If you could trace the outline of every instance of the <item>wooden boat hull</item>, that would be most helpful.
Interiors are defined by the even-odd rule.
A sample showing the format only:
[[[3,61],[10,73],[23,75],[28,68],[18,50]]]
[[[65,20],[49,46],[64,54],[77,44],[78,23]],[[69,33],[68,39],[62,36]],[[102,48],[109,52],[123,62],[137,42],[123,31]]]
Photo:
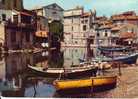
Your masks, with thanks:
[[[116,51],[117,52],[126,51],[131,48],[127,47],[101,47],[103,46],[97,48],[100,49],[98,50],[111,52]]]
[[[104,87],[105,86],[109,88],[109,87],[113,87],[112,88],[116,86],[117,80],[117,76],[112,76],[110,77],[93,77],[86,79],[71,80],[57,80],[53,82],[55,83],[53,83],[55,87],[57,90],[58,91],[65,91],[70,90],[81,89],[86,88],[90,90]]]
[[[86,97],[86,96],[91,94],[91,95],[96,92],[97,94],[97,92],[101,92],[113,89],[116,87],[116,84],[110,84],[106,85],[96,86],[92,88],[93,87],[86,87],[76,88],[68,89],[60,90],[56,90],[56,92],[59,98],[60,97],[64,97],[62,98],[67,97],[74,97],[72,98],[81,97]]]
[[[28,69],[30,73],[31,74],[35,76],[37,76],[50,77],[57,78],[61,76],[63,78],[77,78],[87,76],[96,76],[96,73],[98,69],[99,68],[95,68],[87,69],[83,71],[83,70],[78,71],[74,72],[76,71],[72,72],[64,72],[66,73],[62,72],[49,72],[45,71],[45,72],[41,70],[38,70],[34,68],[29,67]]]
[[[102,60],[108,62],[114,61],[123,62],[121,63],[130,64],[135,64],[138,56],[138,54],[133,54],[135,55],[131,55],[127,57],[121,58],[121,57],[110,59],[105,60],[107,59],[103,60],[105,59]]]
[[[114,61],[118,62],[121,62],[125,64],[135,64],[138,57],[138,53],[136,53],[122,57],[106,58],[100,59],[101,62],[113,62],[111,61],[116,62]],[[86,61],[82,59],[78,59],[81,61],[79,62],[84,62]],[[97,61],[98,63],[99,58],[98,60],[96,59],[95,59],[92,61]]]

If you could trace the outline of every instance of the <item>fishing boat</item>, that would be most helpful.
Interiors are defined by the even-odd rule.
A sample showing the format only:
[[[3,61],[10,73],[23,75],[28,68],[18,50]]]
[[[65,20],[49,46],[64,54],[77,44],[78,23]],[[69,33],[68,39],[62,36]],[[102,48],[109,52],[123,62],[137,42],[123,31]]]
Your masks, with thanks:
[[[130,47],[116,47],[110,46],[106,47],[102,46],[99,46],[98,49],[102,51],[106,51],[111,52],[115,51],[118,52],[130,50]]]
[[[116,86],[117,80],[117,76],[101,76],[97,77],[92,77],[84,79],[80,79],[66,80],[55,80],[53,83],[54,87],[55,85],[56,90],[60,92],[64,92],[69,91],[69,92],[73,91],[77,90],[75,91],[79,90],[86,89],[90,91],[91,90],[95,91],[104,89],[108,89],[109,87],[109,89],[117,87]],[[83,90],[85,91],[87,90]]]
[[[38,75],[42,76],[51,77],[59,77],[60,76],[69,78],[73,78],[78,77],[87,76],[92,75],[90,76],[95,76],[98,69],[99,68],[92,66],[94,65],[89,65],[81,67],[71,67],[66,69],[64,68],[48,68],[45,70],[41,67],[37,67],[29,65],[28,66],[29,71],[31,71],[31,73],[36,74],[38,77]]]
[[[103,58],[102,62],[103,61],[110,62],[112,61],[116,61],[121,62],[127,64],[135,64],[138,56],[138,53],[132,53],[134,54],[129,54],[121,56],[115,57],[107,57]]]
[[[113,57],[115,56],[111,57],[104,57],[106,56],[102,57],[97,57],[92,59],[92,61],[95,61],[100,62],[98,61],[103,62],[113,62],[111,61],[116,62],[121,62],[125,64],[135,64],[138,56],[138,53],[131,53],[133,54],[129,54]],[[83,61],[83,59],[79,59],[82,60],[79,62],[85,62],[85,58]]]

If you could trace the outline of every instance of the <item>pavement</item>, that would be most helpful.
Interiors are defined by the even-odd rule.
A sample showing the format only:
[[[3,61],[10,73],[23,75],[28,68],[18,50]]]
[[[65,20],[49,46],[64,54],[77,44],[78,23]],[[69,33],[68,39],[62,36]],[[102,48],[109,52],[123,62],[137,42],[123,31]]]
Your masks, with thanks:
[[[117,87],[114,89],[108,91],[97,93],[94,94],[94,98],[138,98],[138,76],[137,78],[138,74],[138,65],[131,65],[130,67],[122,68],[121,69],[121,76],[118,76],[118,78]],[[112,74],[119,75],[118,69],[114,69],[109,72]]]

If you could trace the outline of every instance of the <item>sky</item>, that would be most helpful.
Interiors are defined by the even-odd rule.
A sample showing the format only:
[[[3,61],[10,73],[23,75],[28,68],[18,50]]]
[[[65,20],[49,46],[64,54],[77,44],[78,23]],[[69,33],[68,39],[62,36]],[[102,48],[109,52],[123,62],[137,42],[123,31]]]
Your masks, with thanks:
[[[32,9],[36,7],[39,7],[48,5],[53,3],[57,3],[60,6],[65,10],[69,9],[74,8],[77,6],[83,6],[85,10],[85,11],[89,11],[90,9],[93,10],[95,9],[97,13],[98,16],[104,16],[102,15],[108,16],[112,16],[110,15],[116,14],[127,11],[136,11],[138,14],[138,0],[24,0],[24,7],[27,9]]]

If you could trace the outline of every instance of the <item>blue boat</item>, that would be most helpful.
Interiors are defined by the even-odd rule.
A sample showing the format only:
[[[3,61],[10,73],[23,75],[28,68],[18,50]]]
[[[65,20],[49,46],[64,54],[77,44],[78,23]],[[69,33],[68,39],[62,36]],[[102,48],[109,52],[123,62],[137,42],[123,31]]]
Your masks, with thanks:
[[[100,46],[97,48],[101,51],[106,51],[111,52],[116,51],[117,52],[126,51],[130,50],[130,47],[106,47]]]
[[[92,59],[92,61],[101,62],[115,62],[116,61],[121,62],[125,64],[135,64],[138,56],[138,53],[132,53],[134,54],[122,55],[124,56],[110,57],[99,57]],[[79,59],[81,63],[82,62],[86,62],[85,59]]]

